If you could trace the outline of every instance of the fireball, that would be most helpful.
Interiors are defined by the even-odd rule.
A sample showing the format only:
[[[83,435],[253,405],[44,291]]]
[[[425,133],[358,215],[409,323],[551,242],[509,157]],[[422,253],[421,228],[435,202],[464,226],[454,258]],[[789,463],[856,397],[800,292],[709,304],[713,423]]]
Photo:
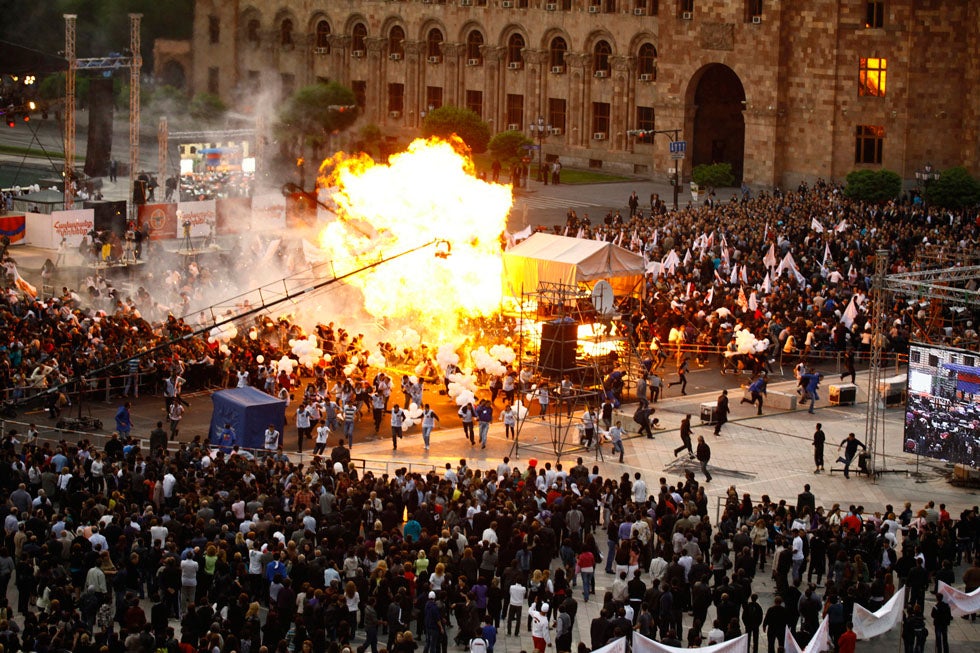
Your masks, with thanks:
[[[341,153],[321,165],[320,187],[333,189],[330,196],[337,208],[337,219],[327,224],[319,235],[319,245],[325,257],[333,261],[335,271],[339,275],[433,241],[445,241],[438,251],[434,245],[348,278],[347,283],[362,290],[365,309],[370,315],[407,323],[439,341],[459,341],[458,318],[488,315],[500,308],[502,262],[500,239],[513,201],[510,186],[485,182],[477,178],[472,161],[458,151],[458,145],[435,138],[415,141],[402,153],[391,157],[388,164],[375,163],[369,156],[349,157]]]

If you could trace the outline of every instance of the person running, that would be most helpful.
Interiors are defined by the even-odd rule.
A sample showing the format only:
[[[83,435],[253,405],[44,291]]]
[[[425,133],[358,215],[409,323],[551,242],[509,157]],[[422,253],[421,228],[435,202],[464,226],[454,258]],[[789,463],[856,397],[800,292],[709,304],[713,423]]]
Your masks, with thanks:
[[[668,389],[676,385],[681,385],[681,395],[686,395],[687,375],[689,372],[689,361],[687,356],[685,354],[682,359],[677,371],[679,377],[678,381],[673,381],[667,384],[666,389]]]
[[[471,442],[471,446],[475,445],[474,423],[476,415],[476,413],[472,403],[468,403],[459,409],[458,414],[462,421],[464,436],[466,438]]]
[[[398,404],[394,404],[392,408],[390,421],[391,425],[391,437],[393,446],[393,450],[397,450],[398,440],[403,437],[403,427],[405,416],[404,411],[400,408]]]
[[[695,456],[692,446],[692,438],[691,415],[687,414],[681,421],[680,430],[680,436],[682,441],[682,445],[674,449],[674,453],[675,457],[686,448],[690,457],[692,460]]]
[[[624,450],[622,438],[623,434],[622,424],[621,421],[616,421],[614,426],[610,428],[608,433],[612,444],[612,454],[619,453],[619,462],[624,463]]]
[[[866,446],[861,441],[857,440],[856,436],[853,432],[848,434],[847,438],[839,444],[838,451],[844,447],[844,456],[838,458],[838,462],[844,463],[844,477],[849,479],[849,469],[857,453],[857,449],[860,447],[862,451],[866,451]]]
[[[316,428],[316,436],[313,454],[315,456],[321,455],[325,452],[325,448],[331,431],[326,422]]]
[[[168,417],[170,425],[170,440],[175,440],[179,433],[179,426],[185,411],[183,404],[178,401],[172,401],[168,410]]]
[[[431,409],[429,404],[424,404],[422,416],[422,433],[425,451],[430,449],[430,436],[436,422],[440,421],[438,415]]]
[[[758,404],[758,408],[757,415],[762,415],[763,400],[763,396],[767,395],[767,378],[764,371],[749,385],[748,390],[751,394],[751,398],[747,400],[744,396],[740,402],[742,404],[747,403],[754,404]]]

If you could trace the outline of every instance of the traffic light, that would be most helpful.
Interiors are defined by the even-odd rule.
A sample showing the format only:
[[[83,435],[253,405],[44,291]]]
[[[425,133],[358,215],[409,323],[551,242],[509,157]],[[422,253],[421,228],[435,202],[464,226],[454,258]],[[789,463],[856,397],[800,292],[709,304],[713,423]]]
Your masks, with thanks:
[[[15,120],[13,116],[9,115],[8,115],[6,119],[7,126],[13,128],[15,125]]]
[[[30,120],[30,115],[28,114],[24,114],[23,119],[24,122],[29,122]]]

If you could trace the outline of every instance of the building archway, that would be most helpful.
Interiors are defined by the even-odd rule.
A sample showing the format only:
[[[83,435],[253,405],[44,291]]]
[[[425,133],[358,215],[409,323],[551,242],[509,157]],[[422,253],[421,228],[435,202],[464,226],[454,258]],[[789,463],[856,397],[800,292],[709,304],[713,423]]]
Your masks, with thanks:
[[[730,163],[735,177],[736,184],[742,183],[745,147],[745,123],[743,114],[746,96],[743,85],[737,74],[727,64],[708,64],[694,75],[689,86],[688,104],[693,110],[693,125],[690,157],[692,166],[716,163]]]

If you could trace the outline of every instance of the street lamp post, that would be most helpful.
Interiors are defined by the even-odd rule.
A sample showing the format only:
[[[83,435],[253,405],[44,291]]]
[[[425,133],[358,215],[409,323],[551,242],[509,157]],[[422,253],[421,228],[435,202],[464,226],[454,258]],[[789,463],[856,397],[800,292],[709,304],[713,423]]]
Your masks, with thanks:
[[[551,131],[552,127],[550,124],[546,124],[544,119],[539,116],[536,121],[528,125],[532,135],[537,134],[539,155],[538,178],[539,182],[543,181],[547,186],[547,176],[543,168],[543,140]]]
[[[923,204],[925,204],[925,199],[924,195],[928,188],[930,182],[940,179],[940,173],[934,169],[931,163],[926,163],[923,168],[924,169],[914,171],[917,182],[917,186],[921,189]]]
[[[684,157],[683,149],[679,155],[671,154],[674,161],[674,167],[669,169],[669,178],[672,184],[673,196],[673,207],[675,211],[678,209],[678,201],[681,165]],[[633,137],[645,138],[649,136],[654,136],[658,134],[666,134],[672,143],[680,141],[681,129],[655,130],[633,129],[627,131],[627,135]]]

